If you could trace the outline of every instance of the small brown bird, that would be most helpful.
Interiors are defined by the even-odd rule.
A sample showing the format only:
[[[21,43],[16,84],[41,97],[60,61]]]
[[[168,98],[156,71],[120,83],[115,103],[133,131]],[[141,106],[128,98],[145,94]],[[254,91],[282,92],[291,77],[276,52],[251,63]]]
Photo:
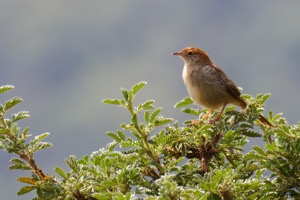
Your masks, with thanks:
[[[240,98],[241,93],[233,81],[226,75],[224,71],[215,64],[214,64],[207,53],[200,49],[195,47],[188,47],[179,52],[172,54],[180,57],[185,63],[182,74],[183,80],[187,88],[189,94],[195,104],[205,107],[211,110],[202,118],[206,119],[213,110],[221,108],[221,112],[216,119],[212,120],[213,123],[219,120],[227,104],[232,104],[240,107],[243,109],[245,109],[247,105],[245,101]],[[259,117],[259,121],[268,126],[273,126],[264,116],[260,115]]]

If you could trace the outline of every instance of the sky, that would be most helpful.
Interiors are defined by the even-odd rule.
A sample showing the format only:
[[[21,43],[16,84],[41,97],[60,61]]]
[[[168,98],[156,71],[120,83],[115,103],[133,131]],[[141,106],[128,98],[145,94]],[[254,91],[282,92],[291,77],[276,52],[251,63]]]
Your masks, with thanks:
[[[77,0],[67,1],[1,0],[0,5],[0,85],[11,84],[16,88],[0,97],[1,103],[14,96],[21,96],[25,100],[12,111],[28,110],[31,117],[20,122],[21,128],[29,127],[33,136],[46,132],[51,134],[46,140],[54,145],[51,149],[43,150],[36,154],[36,162],[48,175],[56,175],[53,169],[56,165],[68,170],[65,161],[71,154],[79,158],[103,147],[112,140],[104,133],[119,130],[121,123],[130,122],[129,112],[122,108],[103,104],[101,100],[107,98],[121,98],[120,88],[129,88],[140,80],[148,83],[138,95],[136,103],[151,99],[156,100],[155,106],[163,108],[162,115],[176,119],[181,123],[191,117],[174,108],[175,104],[188,95],[181,77],[183,62],[178,58],[170,55],[188,46],[196,46],[205,50],[216,64],[220,66],[238,86],[243,88],[243,92],[254,96],[260,93],[272,93],[265,107],[265,116],[271,110],[275,113],[282,113],[290,124],[298,123],[300,110],[296,105],[300,100],[299,86],[300,82],[300,11],[300,1],[283,2],[278,0],[270,1],[233,1],[195,1],[140,1],[136,0],[120,1],[81,1]],[[17,177],[29,175],[27,171],[11,171],[7,169],[12,156],[2,150],[0,154],[0,194],[5,199],[32,199],[33,193],[16,198],[17,191],[24,185],[16,181]]]

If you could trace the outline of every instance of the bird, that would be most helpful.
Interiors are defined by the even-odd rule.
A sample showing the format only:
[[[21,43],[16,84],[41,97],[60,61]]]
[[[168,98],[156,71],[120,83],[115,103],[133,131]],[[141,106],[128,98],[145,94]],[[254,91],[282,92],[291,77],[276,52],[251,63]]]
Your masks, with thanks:
[[[221,108],[219,115],[215,119],[211,120],[211,124],[219,121],[224,110],[228,104],[232,104],[244,109],[246,108],[247,104],[241,97],[240,91],[236,85],[225,73],[222,69],[213,62],[207,53],[203,50],[199,48],[195,47],[185,47],[182,51],[173,53],[172,55],[178,56],[184,61],[184,65],[182,75],[183,80],[186,87],[191,98],[195,104],[201,107],[208,108],[209,110],[204,116],[201,120],[205,120],[211,113],[213,111]],[[263,115],[259,115],[258,120],[263,124],[270,127],[274,127]]]

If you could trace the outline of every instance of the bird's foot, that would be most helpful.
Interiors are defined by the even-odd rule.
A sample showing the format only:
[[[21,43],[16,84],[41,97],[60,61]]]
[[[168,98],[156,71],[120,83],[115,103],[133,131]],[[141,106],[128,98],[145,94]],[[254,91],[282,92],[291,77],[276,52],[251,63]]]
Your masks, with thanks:
[[[199,120],[191,120],[189,124],[188,123],[188,127],[191,127],[195,125],[199,124]]]
[[[219,122],[220,117],[221,116],[214,118],[216,119],[212,119],[208,122],[211,124],[215,124],[218,120]]]

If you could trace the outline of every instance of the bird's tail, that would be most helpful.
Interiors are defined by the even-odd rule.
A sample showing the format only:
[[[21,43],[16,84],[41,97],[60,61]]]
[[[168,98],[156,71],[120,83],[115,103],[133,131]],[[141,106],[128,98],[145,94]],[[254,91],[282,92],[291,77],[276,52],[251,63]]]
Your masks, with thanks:
[[[258,118],[261,123],[265,125],[270,127],[274,127],[263,115],[259,115],[259,118]]]

